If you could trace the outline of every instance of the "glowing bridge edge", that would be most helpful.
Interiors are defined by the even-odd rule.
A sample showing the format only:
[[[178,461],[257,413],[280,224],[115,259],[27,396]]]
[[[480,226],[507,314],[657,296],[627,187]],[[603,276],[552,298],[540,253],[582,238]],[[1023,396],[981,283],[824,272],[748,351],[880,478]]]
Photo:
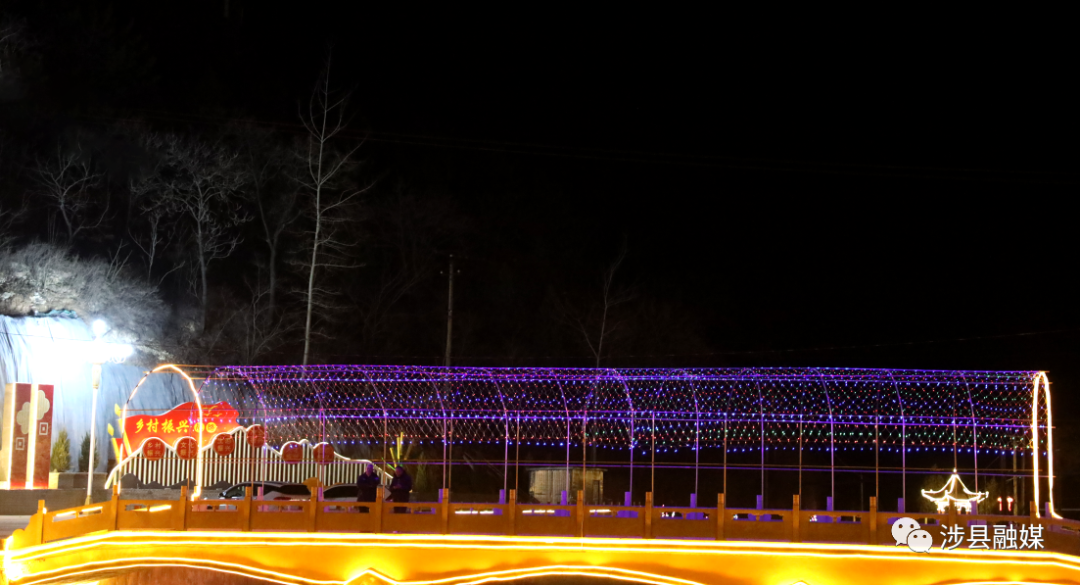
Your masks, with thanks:
[[[361,542],[366,539],[358,534],[351,543],[338,541],[327,544],[374,547],[510,549],[527,546],[530,550],[547,549],[580,551],[584,549],[631,553],[635,552],[804,556],[837,559],[836,555],[824,551],[847,552],[843,558],[888,558],[918,562],[985,563],[1053,566],[1080,572],[1080,559],[1059,553],[990,551],[981,553],[945,551],[930,555],[914,555],[908,551],[890,546],[749,542],[719,542],[706,548],[695,542],[661,541],[627,543],[625,539],[589,539],[530,537],[502,537],[502,541],[513,539],[516,546],[469,543],[498,540],[490,537],[441,538],[460,542],[443,544],[436,542],[405,542],[411,534],[393,538],[375,538],[386,542]],[[26,553],[4,551],[4,571],[10,582],[31,585],[109,570],[143,567],[182,566],[242,575],[285,584],[341,585],[352,584],[366,574],[378,574],[369,569],[345,581],[315,580],[242,564],[205,560],[193,563],[189,557],[130,557],[109,561],[94,561],[38,573],[26,573],[23,568],[23,563],[52,554],[62,554],[101,545],[130,546],[181,544],[199,546],[243,545],[274,546],[317,546],[328,537],[340,539],[343,535],[326,535],[321,538],[296,539],[296,533],[276,533],[280,541],[254,540],[276,535],[272,533],[229,539],[237,542],[224,542],[219,538],[205,541],[177,538],[175,533],[149,533],[158,536],[171,535],[171,539],[156,541],[142,539],[138,542],[107,542],[117,535],[132,537],[148,536],[146,532],[111,532],[26,549]],[[381,579],[393,585],[472,585],[495,580],[503,581],[532,576],[571,574],[550,571],[575,570],[576,574],[650,583],[654,585],[705,585],[691,581],[616,568],[555,565],[484,573],[426,581],[396,581],[380,575]],[[1036,582],[1018,581],[979,581],[966,584],[1025,584]],[[205,537],[220,536],[220,532],[193,533]],[[590,546],[620,542],[625,546]],[[639,574],[646,577],[630,578],[628,574]],[[752,547],[766,550],[738,550]],[[26,577],[38,578],[23,582]]]
[[[396,548],[510,550],[514,549],[580,551],[586,548],[606,552],[625,552],[812,556],[835,559],[834,553],[841,552],[852,558],[878,558],[884,556],[897,556],[903,559],[930,561],[980,563],[990,562],[1001,563],[1016,562],[1050,564],[1080,571],[1080,558],[1062,553],[1039,551],[989,551],[973,552],[966,549],[939,551],[932,555],[914,555],[904,547],[833,543],[792,543],[761,541],[704,541],[578,537],[386,534],[262,532],[233,534],[213,531],[113,531],[93,534],[17,550],[4,551],[5,568],[9,562],[25,562],[50,555],[77,551],[99,546],[187,545],[220,547],[225,546],[303,546],[392,547]]]
[[[706,585],[699,582],[650,573],[625,569],[579,565],[551,565],[531,568],[486,572],[432,580],[398,581],[369,568],[344,581],[308,579],[274,571],[255,569],[241,564],[210,561],[195,563],[184,557],[145,557],[129,559],[125,561],[150,561],[146,562],[92,562],[76,565],[76,569],[93,565],[105,565],[98,569],[67,571],[61,570],[49,571],[48,574],[62,573],[61,578],[90,575],[105,570],[169,567],[183,567],[236,575],[287,585],[301,583],[313,585],[359,585],[360,580],[366,577],[376,578],[390,585],[477,585],[494,581],[507,581],[548,576],[578,576],[604,578],[655,585]],[[1004,581],[976,581],[954,582],[951,585],[1067,585],[1058,582],[1008,580]],[[52,578],[45,578],[22,582],[21,585],[36,585],[47,582]],[[22,580],[25,575],[21,573],[10,577],[13,582]],[[801,579],[791,585],[810,585]],[[224,567],[242,568],[245,570],[236,570]]]
[[[197,499],[201,494],[201,483],[203,476],[203,448],[204,444],[203,437],[203,412],[199,393],[195,388],[192,380],[184,371],[174,364],[163,364],[146,373],[131,392],[123,408],[120,424],[122,432],[126,427],[126,420],[129,406],[135,396],[150,375],[166,370],[172,370],[183,377],[193,395],[199,414],[199,435],[196,459],[196,466],[195,477],[193,478],[194,488],[192,499]],[[122,436],[130,454],[124,461],[118,463],[117,467],[121,466],[134,456],[126,434]],[[120,482],[117,482],[117,490],[121,489]],[[1037,490],[1035,494],[1037,499]]]

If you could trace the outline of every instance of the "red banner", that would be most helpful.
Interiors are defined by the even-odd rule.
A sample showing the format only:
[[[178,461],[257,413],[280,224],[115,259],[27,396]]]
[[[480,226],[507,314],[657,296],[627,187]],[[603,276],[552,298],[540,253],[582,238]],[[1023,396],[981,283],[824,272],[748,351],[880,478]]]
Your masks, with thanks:
[[[163,415],[131,415],[125,420],[124,438],[125,448],[124,455],[141,446],[146,439],[153,437],[160,438],[167,444],[176,445],[178,440],[184,437],[198,438],[200,427],[198,408],[193,401],[179,405]],[[225,402],[203,405],[203,421],[204,441],[209,441],[216,434],[229,432],[239,427],[237,421],[238,411]]]

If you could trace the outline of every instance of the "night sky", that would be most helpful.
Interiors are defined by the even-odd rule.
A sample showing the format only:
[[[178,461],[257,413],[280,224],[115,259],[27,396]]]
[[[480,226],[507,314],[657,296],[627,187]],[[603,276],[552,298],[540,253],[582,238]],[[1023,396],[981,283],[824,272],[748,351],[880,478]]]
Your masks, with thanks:
[[[611,355],[608,364],[632,366],[860,366],[947,369],[1049,369],[1061,433],[1071,437],[1079,402],[1080,311],[1076,308],[1075,228],[1077,93],[1069,61],[1076,44],[1058,35],[966,18],[947,23],[927,15],[746,15],[627,8],[593,13],[549,6],[392,12],[346,3],[268,3],[232,0],[226,19],[223,2],[59,2],[63,10],[9,3],[44,35],[53,72],[25,98],[7,105],[52,113],[55,123],[102,123],[125,116],[207,129],[239,114],[285,133],[302,133],[296,113],[332,46],[334,80],[355,90],[350,139],[367,138],[360,152],[370,177],[387,185],[403,178],[444,193],[469,221],[470,237],[456,251],[462,270],[454,292],[463,321],[459,364],[497,365],[508,361],[497,340],[533,335],[521,322],[544,302],[545,290],[567,283],[591,283],[626,241],[627,260],[620,278],[642,299],[675,307],[696,337],[694,344]],[[513,358],[536,365],[590,365],[587,352],[532,347]],[[352,360],[441,362],[436,342],[405,355],[357,354]],[[494,290],[515,298],[514,310],[491,314]],[[433,321],[433,341],[446,331]]]

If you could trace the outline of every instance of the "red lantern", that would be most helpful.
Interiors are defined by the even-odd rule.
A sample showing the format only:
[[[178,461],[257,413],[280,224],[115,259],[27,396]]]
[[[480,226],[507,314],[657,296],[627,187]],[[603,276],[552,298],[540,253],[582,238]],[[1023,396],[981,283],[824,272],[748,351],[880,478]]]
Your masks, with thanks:
[[[335,451],[334,447],[327,443],[321,443],[314,448],[314,453],[313,453],[315,461],[321,464],[328,464],[334,462]]]
[[[303,460],[303,448],[301,444],[294,442],[289,442],[282,446],[281,455],[282,460],[288,463],[297,463]]]
[[[246,430],[246,439],[249,445],[256,449],[258,449],[264,446],[266,442],[266,433],[265,428],[261,425],[254,425]]]
[[[188,437],[183,437],[176,442],[175,447],[178,457],[182,460],[187,460],[196,459],[198,452],[198,443],[194,438]]]
[[[230,455],[234,452],[235,446],[235,439],[233,435],[229,434],[221,434],[216,436],[213,443],[213,449],[218,456],[225,457]]]
[[[147,438],[142,445],[142,454],[143,458],[149,461],[157,461],[163,458],[165,450],[165,443],[157,438]]]

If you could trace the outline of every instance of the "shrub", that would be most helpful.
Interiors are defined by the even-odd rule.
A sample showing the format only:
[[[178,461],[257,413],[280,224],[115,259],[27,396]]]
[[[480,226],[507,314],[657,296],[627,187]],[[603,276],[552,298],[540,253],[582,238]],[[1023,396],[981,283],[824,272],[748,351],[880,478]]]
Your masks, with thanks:
[[[52,450],[50,462],[50,471],[55,472],[67,472],[70,468],[70,442],[68,434],[65,429],[61,429],[55,442],[52,446]]]

